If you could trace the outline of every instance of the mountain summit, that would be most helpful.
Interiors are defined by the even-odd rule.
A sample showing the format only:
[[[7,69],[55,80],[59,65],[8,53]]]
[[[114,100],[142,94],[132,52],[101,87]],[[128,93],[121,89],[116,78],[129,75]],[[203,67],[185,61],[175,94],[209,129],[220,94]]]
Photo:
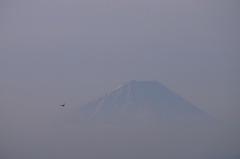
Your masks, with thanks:
[[[160,83],[156,81],[135,81],[135,80],[128,83],[125,83],[109,92],[105,95],[88,103],[89,104],[84,105],[77,110],[69,114],[65,121],[65,122],[73,124],[109,124],[113,125],[118,124],[133,124],[156,123],[161,123],[167,121],[171,122],[178,121],[196,121],[203,120],[207,121],[214,120],[214,118],[170,90],[166,87]]]

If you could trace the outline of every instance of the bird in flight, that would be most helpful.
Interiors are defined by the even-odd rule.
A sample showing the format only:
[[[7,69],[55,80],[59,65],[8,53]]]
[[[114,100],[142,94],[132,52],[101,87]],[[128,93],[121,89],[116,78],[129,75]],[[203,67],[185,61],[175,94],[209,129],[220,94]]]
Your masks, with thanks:
[[[65,106],[65,102],[63,105],[59,105],[63,107]]]

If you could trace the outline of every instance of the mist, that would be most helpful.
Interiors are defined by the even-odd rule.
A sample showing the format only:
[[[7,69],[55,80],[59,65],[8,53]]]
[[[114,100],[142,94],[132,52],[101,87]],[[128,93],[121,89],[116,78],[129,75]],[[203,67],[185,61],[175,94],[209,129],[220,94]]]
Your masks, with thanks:
[[[160,126],[147,125],[126,127],[105,125],[91,126],[68,125],[62,126],[54,126],[42,127],[37,129],[17,131],[7,135],[6,138],[2,138],[1,143],[1,150],[3,151],[2,158],[5,159],[11,158],[28,159],[66,159],[64,158],[75,159],[79,158],[88,159],[112,159],[110,158],[120,159],[124,158],[129,159],[145,159],[149,158],[176,159],[186,158],[205,159],[215,159],[230,158],[235,156],[239,158],[239,153],[240,141],[237,135],[240,133],[239,129],[234,129],[224,125],[212,127],[205,127],[202,125],[173,125],[165,123]],[[9,147],[9,143],[11,143],[11,148]]]
[[[0,159],[113,159],[132,158],[143,159],[147,158],[176,159],[186,158],[203,159],[239,159],[240,145],[240,130],[239,118],[240,110],[240,74],[240,44],[240,4],[238,0],[227,1],[221,0],[210,1],[206,0],[197,1],[187,0],[151,0],[147,1],[139,0],[123,0],[119,1],[105,0],[67,0],[43,0],[39,1],[27,0],[1,0],[0,5],[0,138]],[[57,127],[53,124],[66,115],[119,85],[132,80],[155,80],[159,81],[178,94],[223,123],[223,126],[215,126],[206,129],[202,124],[193,126],[171,126],[167,123],[160,126],[147,125],[136,127],[123,127],[102,125],[97,127],[77,125],[66,125],[62,127]],[[66,107],[60,107],[62,103],[66,103]]]

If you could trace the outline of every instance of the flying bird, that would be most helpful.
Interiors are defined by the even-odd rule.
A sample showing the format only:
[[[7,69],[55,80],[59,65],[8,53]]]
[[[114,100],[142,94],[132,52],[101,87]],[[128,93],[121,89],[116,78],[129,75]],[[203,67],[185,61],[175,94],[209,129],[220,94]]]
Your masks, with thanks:
[[[63,105],[59,105],[63,107],[65,106],[65,102]]]

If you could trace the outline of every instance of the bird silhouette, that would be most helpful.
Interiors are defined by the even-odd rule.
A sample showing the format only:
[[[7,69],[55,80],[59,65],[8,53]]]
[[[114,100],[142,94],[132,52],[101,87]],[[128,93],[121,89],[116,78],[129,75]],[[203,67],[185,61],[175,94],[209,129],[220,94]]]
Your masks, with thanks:
[[[63,105],[59,105],[63,107],[65,106],[65,102]]]

